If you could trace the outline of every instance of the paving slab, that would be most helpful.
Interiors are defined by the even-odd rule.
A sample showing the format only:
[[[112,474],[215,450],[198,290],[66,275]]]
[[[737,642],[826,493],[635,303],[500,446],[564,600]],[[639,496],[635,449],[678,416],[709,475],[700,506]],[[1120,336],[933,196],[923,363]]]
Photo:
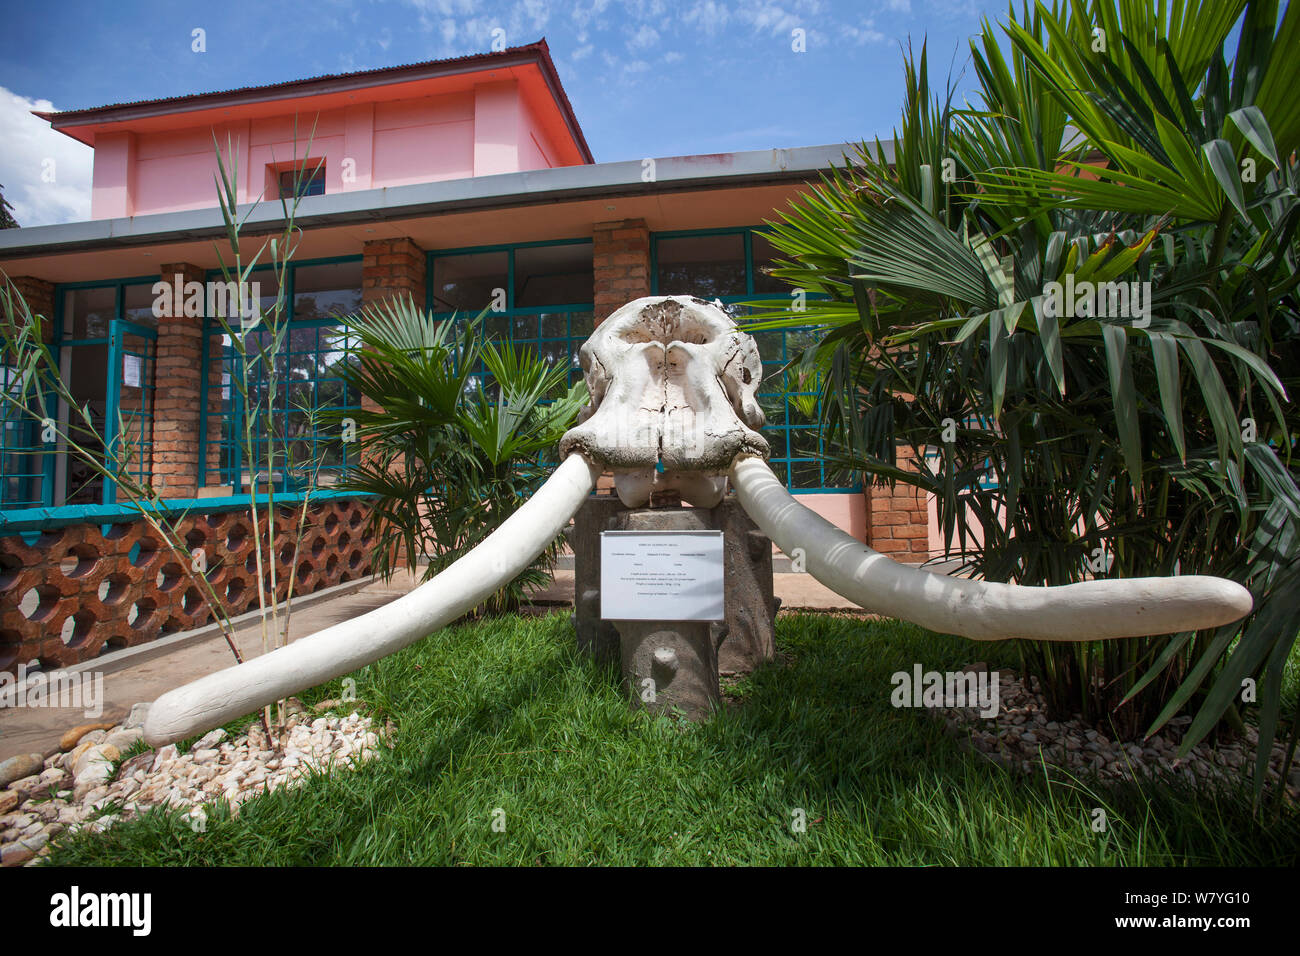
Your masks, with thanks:
[[[235,659],[224,637],[211,631],[201,639],[185,642],[186,635],[174,635],[162,640],[177,642],[176,648],[157,654],[150,644],[140,646],[151,653],[138,655],[125,664],[116,659],[121,652],[110,653],[71,670],[74,678],[94,681],[102,690],[93,693],[96,708],[26,707],[0,707],[0,761],[18,753],[48,752],[67,728],[90,722],[122,720],[136,702],[149,702],[174,687],[233,665]],[[409,591],[415,580],[405,574],[387,583],[380,581],[295,609],[289,619],[289,636],[292,641],[381,606]],[[262,654],[261,624],[250,620],[237,628],[234,638],[246,660]]]

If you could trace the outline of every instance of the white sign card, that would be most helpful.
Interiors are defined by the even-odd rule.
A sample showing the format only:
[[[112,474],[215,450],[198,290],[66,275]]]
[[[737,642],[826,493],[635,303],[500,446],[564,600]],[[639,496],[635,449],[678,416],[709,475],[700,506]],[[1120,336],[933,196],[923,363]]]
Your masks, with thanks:
[[[139,356],[126,353],[123,357],[123,385],[136,388],[142,387],[143,379],[143,359]]]
[[[607,531],[601,533],[601,617],[608,620],[725,621],[723,531]]]

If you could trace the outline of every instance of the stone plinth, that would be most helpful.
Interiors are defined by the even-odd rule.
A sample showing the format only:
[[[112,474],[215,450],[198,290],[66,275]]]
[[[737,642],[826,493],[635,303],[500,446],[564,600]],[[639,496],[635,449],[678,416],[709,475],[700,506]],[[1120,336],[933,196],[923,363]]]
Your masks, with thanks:
[[[658,712],[678,708],[693,718],[705,717],[720,699],[718,675],[746,673],[774,655],[774,621],[778,603],[773,594],[771,541],[755,527],[732,497],[712,509],[680,507],[625,509],[616,498],[591,498],[576,516],[572,540],[575,559],[575,612],[573,618],[579,648],[601,660],[621,660],[625,686],[635,706]],[[600,532],[607,530],[640,531],[679,531],[722,530],[724,535],[724,623],[656,621],[614,622],[600,619]]]

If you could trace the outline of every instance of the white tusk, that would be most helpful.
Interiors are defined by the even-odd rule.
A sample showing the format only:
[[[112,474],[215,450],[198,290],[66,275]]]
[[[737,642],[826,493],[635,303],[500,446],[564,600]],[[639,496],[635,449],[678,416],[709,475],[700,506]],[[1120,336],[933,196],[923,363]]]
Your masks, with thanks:
[[[143,728],[146,741],[156,747],[205,731],[297,692],[358,669],[428,635],[470,611],[506,583],[518,576],[559,534],[590,494],[602,469],[592,465],[580,454],[572,454],[559,466],[537,492],[484,541],[437,576],[388,605],[336,625],[257,658],[207,676],[162,695],[150,708]]]
[[[957,634],[977,640],[1020,638],[1055,641],[1081,641],[1174,633],[1224,625],[1250,614],[1253,604],[1249,590],[1227,579],[1201,575],[1088,581],[1056,587],[1032,587],[962,579],[905,567],[859,542],[797,502],[762,460],[748,456],[733,463],[730,477],[743,509],[787,556],[802,548],[808,572],[827,587],[873,612],[910,621],[937,632]]]

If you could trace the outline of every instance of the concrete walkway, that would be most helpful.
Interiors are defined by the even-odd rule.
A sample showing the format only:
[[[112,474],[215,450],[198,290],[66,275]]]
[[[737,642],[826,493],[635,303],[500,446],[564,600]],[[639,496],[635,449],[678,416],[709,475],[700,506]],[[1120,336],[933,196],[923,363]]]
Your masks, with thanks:
[[[82,708],[0,707],[0,761],[18,753],[50,752],[66,729],[89,722],[121,721],[136,702],[153,700],[174,687],[232,665],[235,660],[224,638],[212,627],[170,636],[155,642],[110,653],[64,672],[85,681],[102,681],[102,690],[94,695],[98,705],[89,713]],[[294,610],[289,624],[291,641],[382,606],[408,592],[416,583],[413,576],[395,576],[392,581],[344,585],[308,599]],[[836,595],[807,574],[779,573],[774,575],[775,594],[782,599],[782,610],[862,610]],[[533,593],[537,604],[571,607],[575,595],[573,570],[558,569],[550,586]],[[261,628],[257,620],[245,620],[236,630],[236,640],[246,660],[261,654]]]

